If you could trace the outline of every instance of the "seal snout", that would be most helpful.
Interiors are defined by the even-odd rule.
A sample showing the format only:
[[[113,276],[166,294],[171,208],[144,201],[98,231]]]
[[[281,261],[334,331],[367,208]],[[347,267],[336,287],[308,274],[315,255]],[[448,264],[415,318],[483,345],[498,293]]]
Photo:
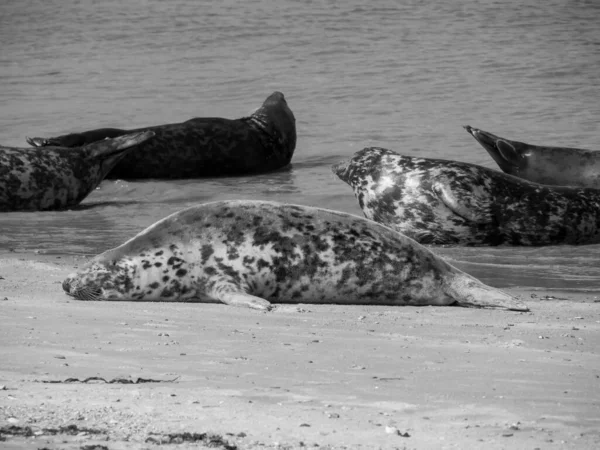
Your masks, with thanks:
[[[347,171],[349,167],[350,162],[347,160],[343,160],[331,166],[331,171],[336,175],[341,178],[343,178]]]
[[[70,276],[64,280],[62,284],[62,287],[65,292],[69,295],[73,295],[71,293],[71,283],[73,278],[74,277]]]
[[[78,300],[97,300],[101,298],[102,294],[102,289],[93,283],[83,283],[80,277],[76,274],[71,274],[62,282],[62,287],[66,294]]]

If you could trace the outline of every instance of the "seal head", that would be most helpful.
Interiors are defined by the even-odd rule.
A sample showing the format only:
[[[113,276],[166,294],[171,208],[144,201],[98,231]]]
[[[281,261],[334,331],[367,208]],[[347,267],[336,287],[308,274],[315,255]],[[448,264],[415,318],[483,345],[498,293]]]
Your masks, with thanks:
[[[249,122],[253,123],[256,127],[264,132],[274,142],[267,145],[275,149],[281,147],[287,150],[285,157],[290,159],[296,146],[296,136],[295,117],[288,105],[283,93],[275,91],[264,101],[262,106],[252,113],[249,118]]]
[[[80,277],[76,280],[70,277],[63,282],[63,289],[75,298],[83,300],[117,300],[121,298],[124,292],[131,290],[136,279],[136,266],[124,259],[119,260],[95,261],[89,268],[88,272]]]

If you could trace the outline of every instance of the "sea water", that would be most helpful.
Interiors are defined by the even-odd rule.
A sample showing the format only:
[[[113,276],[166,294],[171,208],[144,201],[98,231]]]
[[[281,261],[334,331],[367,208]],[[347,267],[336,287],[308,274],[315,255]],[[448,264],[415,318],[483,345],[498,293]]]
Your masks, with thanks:
[[[33,250],[55,254],[95,254],[118,245],[166,215],[195,204],[222,199],[261,199],[324,207],[362,215],[350,187],[331,174],[330,165],[367,146],[382,146],[407,155],[452,159],[498,168],[487,153],[462,127],[466,123],[510,139],[537,144],[569,146],[600,150],[600,2],[580,0],[479,1],[415,0],[376,1],[224,0],[134,0],[122,1],[4,0],[0,5],[0,145],[26,146],[25,136],[51,136],[103,127],[131,128],[184,121],[193,117],[240,117],[250,114],[275,89],[283,92],[297,120],[297,147],[290,168],[263,175],[187,180],[104,181],[77,209],[58,212],[6,213],[0,214],[0,252]],[[435,248],[455,265],[493,285],[577,289],[600,289],[600,245],[532,248]]]

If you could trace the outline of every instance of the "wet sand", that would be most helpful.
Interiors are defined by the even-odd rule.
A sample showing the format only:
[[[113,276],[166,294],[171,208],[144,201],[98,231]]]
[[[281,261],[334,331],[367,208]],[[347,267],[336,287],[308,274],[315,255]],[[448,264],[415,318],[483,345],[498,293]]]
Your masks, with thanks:
[[[526,313],[445,307],[340,306],[336,305],[281,305],[269,314],[217,304],[83,302],[70,299],[61,290],[62,279],[86,258],[2,252],[0,260],[0,440],[0,448],[47,448],[76,449],[95,444],[112,449],[155,448],[161,441],[166,448],[199,448],[199,441],[213,448],[271,448],[544,449],[600,449],[600,293],[536,290],[521,288],[507,290],[525,301],[532,310]]]

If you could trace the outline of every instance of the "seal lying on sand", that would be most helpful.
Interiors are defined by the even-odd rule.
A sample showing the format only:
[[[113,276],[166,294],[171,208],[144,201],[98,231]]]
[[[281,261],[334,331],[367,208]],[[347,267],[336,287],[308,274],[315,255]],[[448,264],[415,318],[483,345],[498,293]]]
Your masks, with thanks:
[[[169,124],[127,131],[113,128],[107,128],[72,134],[47,139],[41,138],[26,138],[32,146],[58,145],[63,146],[83,145],[107,137],[114,137],[128,133],[149,130],[155,132],[155,137],[139,146],[131,152],[109,173],[108,178],[122,178],[126,179],[145,178],[191,178],[205,176],[233,175],[266,172],[280,168],[290,163],[296,144],[295,118],[282,93],[274,92],[264,102],[261,107],[248,117],[233,120],[221,118],[194,118],[182,123]]]
[[[411,239],[377,223],[352,215],[312,207],[256,201],[221,201],[191,207],[166,217],[120,246],[100,254],[63,282],[65,292],[79,300],[202,301],[269,310],[271,301],[279,303],[316,303],[414,305],[451,305],[527,310],[525,306],[512,296],[484,284],[450,265]]]
[[[405,234],[424,244],[498,245],[502,244],[517,245],[589,244],[600,242],[600,189],[545,186],[472,164],[436,159],[429,159],[403,156],[386,149],[374,147],[360,150],[348,161],[336,164],[331,168],[337,176],[352,187],[365,216]]]
[[[531,181],[548,185],[592,187],[600,190],[600,152],[574,148],[537,146],[501,138],[491,133],[467,125],[463,127],[484,147],[504,172]]]
[[[127,153],[128,149],[149,139],[155,133],[146,131],[91,143],[80,148],[47,147],[43,149],[35,148],[22,148],[0,147],[0,211],[43,210],[60,209],[74,206],[81,202],[93,189],[97,187],[106,175]]]

